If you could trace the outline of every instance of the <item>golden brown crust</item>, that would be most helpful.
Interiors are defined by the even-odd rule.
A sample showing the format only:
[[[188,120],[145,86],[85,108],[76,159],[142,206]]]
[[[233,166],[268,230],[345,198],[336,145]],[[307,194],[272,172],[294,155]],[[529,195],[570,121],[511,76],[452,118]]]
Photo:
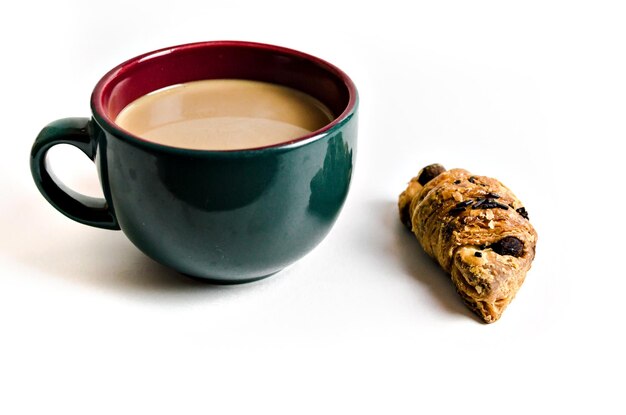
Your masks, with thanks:
[[[400,195],[398,204],[402,222],[410,228],[426,252],[437,261],[444,270],[449,273],[463,301],[487,323],[497,321],[522,284],[534,258],[537,234],[530,223],[524,206],[511,191],[496,179],[474,175],[463,169],[444,171],[423,184],[418,180],[424,169],[411,180],[405,191]]]

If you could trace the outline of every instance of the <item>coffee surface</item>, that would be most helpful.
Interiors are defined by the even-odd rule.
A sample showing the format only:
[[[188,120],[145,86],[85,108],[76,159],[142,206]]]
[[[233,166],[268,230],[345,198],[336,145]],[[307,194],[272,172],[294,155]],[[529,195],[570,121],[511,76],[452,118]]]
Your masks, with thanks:
[[[138,98],[123,109],[116,118],[116,123],[124,129],[146,140],[174,147],[207,150],[232,150],[261,147],[290,141],[323,127],[334,119],[330,110],[321,102],[309,95],[291,88],[264,82],[234,79],[214,79],[197,81],[171,86]]]

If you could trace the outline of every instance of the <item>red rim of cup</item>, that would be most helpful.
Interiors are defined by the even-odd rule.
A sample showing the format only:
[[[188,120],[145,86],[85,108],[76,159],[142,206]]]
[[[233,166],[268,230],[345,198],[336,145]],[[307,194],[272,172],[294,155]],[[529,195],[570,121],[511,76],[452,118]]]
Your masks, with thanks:
[[[186,44],[164,48],[143,54],[130,59],[117,66],[104,75],[97,84],[91,96],[91,105],[94,116],[99,123],[119,136],[141,143],[167,148],[177,148],[151,142],[133,134],[117,125],[114,118],[121,109],[138,97],[163,87],[176,84],[182,82],[169,82],[166,78],[163,85],[159,86],[157,80],[146,77],[137,79],[141,85],[141,93],[136,93],[134,97],[129,93],[117,103],[111,103],[114,88],[130,77],[133,72],[148,64],[155,64],[158,70],[159,61],[175,59],[177,55],[198,52],[204,49],[217,48],[227,48],[250,49],[254,51],[272,54],[294,58],[319,69],[323,72],[334,76],[347,91],[348,101],[345,107],[333,121],[323,127],[308,134],[289,141],[256,148],[248,148],[244,150],[208,150],[180,149],[185,151],[216,152],[231,152],[257,150],[289,146],[296,144],[302,144],[320,138],[333,129],[347,120],[356,108],[358,100],[358,94],[355,86],[351,79],[340,69],[328,62],[314,56],[292,49],[268,44],[240,41],[209,41]],[[191,76],[190,80],[209,79]],[[130,94],[132,99],[127,99]],[[111,112],[116,113],[111,117]]]

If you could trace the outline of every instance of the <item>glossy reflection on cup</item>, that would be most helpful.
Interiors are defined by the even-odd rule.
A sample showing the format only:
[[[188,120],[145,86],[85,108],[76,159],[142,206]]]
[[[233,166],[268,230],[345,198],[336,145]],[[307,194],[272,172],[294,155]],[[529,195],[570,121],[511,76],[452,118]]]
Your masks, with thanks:
[[[182,45],[144,54],[119,65],[101,79],[91,95],[92,118],[71,118],[55,121],[44,128],[35,141],[31,155],[31,169],[38,188],[49,202],[68,217],[85,224],[108,229],[121,229],[134,244],[150,257],[185,274],[219,283],[241,283],[269,276],[302,257],[317,245],[330,231],[346,199],[354,165],[357,137],[357,90],[347,75],[331,64],[307,54],[276,46],[247,42],[220,41]],[[217,151],[177,148],[145,140],[119,127],[114,121],[120,111],[138,98],[165,87],[206,79],[242,79],[273,83],[301,91],[322,102],[335,116],[334,120],[320,129],[288,142],[252,149]],[[60,143],[73,144],[96,163],[105,199],[90,198],[67,189],[47,170],[46,155],[49,148]]]

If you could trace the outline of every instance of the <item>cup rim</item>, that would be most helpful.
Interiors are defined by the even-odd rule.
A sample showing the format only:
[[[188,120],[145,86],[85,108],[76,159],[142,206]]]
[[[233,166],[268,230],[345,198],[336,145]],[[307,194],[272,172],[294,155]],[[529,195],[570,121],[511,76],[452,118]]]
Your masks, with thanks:
[[[141,54],[125,61],[113,68],[102,77],[96,85],[91,96],[91,107],[93,116],[100,126],[129,142],[162,150],[201,153],[217,153],[224,154],[229,153],[256,152],[263,150],[291,148],[303,145],[322,138],[345,123],[354,113],[358,105],[358,93],[355,85],[348,75],[336,66],[320,58],[297,50],[275,45],[248,41],[219,40],[189,43],[163,48]],[[342,113],[338,115],[335,119],[321,128],[291,140],[265,146],[241,149],[217,150],[193,149],[166,145],[147,140],[120,127],[108,115],[104,104],[103,93],[112,81],[129,69],[140,63],[168,54],[195,49],[216,46],[226,46],[245,47],[283,53],[308,60],[323,67],[343,82],[348,92],[349,98],[348,103]]]

